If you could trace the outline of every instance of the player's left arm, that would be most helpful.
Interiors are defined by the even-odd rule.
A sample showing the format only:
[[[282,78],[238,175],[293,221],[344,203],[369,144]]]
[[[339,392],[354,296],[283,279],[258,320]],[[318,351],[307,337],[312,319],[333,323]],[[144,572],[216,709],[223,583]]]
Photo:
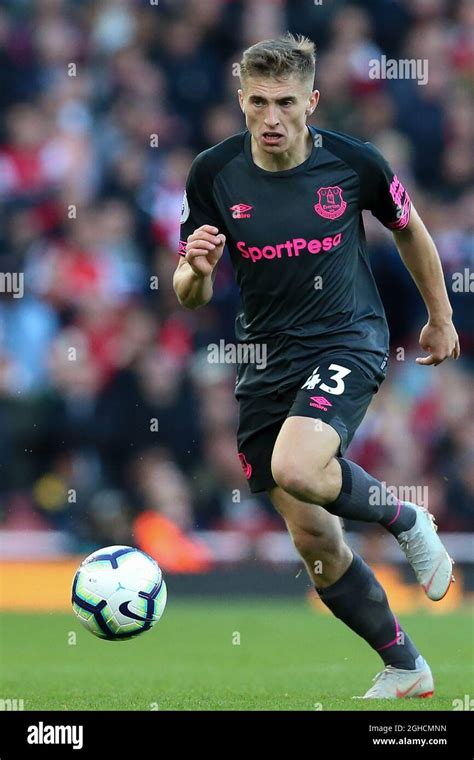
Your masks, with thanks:
[[[397,248],[404,263],[413,278],[428,310],[428,320],[421,332],[419,342],[421,346],[429,355],[415,360],[419,364],[436,366],[448,358],[458,359],[460,355],[459,339],[452,321],[452,309],[446,289],[440,258],[432,238],[414,207],[412,206],[408,224],[401,230],[392,230]]]
[[[357,158],[352,159],[360,178],[360,204],[362,209],[369,209],[376,218],[386,227],[391,230],[402,259],[414,280],[425,303],[428,313],[428,321],[421,331],[420,345],[430,355],[416,359],[417,363],[425,365],[437,365],[451,357],[457,359],[460,354],[459,340],[452,322],[452,310],[447,293],[440,259],[434,243],[425,226],[413,206],[408,193],[402,183],[379,150],[369,143],[365,143],[357,150]]]

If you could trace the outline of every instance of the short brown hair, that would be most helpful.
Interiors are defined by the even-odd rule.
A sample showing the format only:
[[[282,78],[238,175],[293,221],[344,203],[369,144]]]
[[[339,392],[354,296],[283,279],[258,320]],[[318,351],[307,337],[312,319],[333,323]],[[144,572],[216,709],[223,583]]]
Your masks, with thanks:
[[[279,78],[286,78],[295,73],[303,81],[311,77],[314,83],[316,56],[316,46],[311,40],[301,35],[295,36],[288,32],[284,37],[272,40],[268,40],[257,43],[244,51],[240,67],[240,77],[242,82],[247,76],[259,76]]]

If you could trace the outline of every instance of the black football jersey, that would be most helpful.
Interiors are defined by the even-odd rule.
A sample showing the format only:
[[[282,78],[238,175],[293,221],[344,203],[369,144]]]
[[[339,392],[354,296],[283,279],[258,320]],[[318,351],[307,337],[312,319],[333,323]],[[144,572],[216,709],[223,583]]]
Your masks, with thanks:
[[[372,375],[383,377],[387,361],[389,334],[382,304],[370,267],[361,212],[366,208],[389,229],[402,229],[408,224],[411,206],[408,193],[378,150],[370,144],[341,133],[309,127],[313,138],[313,151],[305,162],[289,170],[267,171],[254,164],[251,149],[251,134],[247,131],[233,136],[197,156],[190,170],[184,199],[179,254],[185,255],[187,237],[203,224],[213,225],[226,235],[227,247],[240,291],[242,307],[236,318],[236,338],[239,343],[266,343],[268,365],[262,370],[249,363],[238,366],[236,395],[265,394],[273,389],[292,387],[312,353],[348,351],[358,367]]]

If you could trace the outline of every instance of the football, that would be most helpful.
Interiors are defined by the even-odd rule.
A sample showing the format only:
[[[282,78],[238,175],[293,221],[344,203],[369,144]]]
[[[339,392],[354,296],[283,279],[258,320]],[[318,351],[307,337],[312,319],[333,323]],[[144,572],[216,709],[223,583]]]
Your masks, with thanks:
[[[160,568],[155,560],[140,550],[132,547],[115,545],[99,549],[84,559],[74,576],[72,587],[72,609],[80,621],[91,633],[100,638],[112,641],[125,640],[150,630],[160,619],[165,609],[167,597],[167,588]]]

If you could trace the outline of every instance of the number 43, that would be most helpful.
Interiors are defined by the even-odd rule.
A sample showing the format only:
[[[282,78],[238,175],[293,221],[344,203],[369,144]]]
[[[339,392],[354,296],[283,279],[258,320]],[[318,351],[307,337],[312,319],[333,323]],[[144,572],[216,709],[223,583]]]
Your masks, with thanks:
[[[336,395],[341,395],[345,389],[345,384],[343,378],[347,376],[351,371],[351,370],[336,364],[331,364],[328,369],[334,371],[329,380],[336,382],[334,386],[330,386],[325,383],[321,383],[321,378],[319,374],[319,366],[315,369],[310,377],[306,381],[302,387],[302,389],[306,388],[312,390],[318,385],[321,390],[328,393]]]

